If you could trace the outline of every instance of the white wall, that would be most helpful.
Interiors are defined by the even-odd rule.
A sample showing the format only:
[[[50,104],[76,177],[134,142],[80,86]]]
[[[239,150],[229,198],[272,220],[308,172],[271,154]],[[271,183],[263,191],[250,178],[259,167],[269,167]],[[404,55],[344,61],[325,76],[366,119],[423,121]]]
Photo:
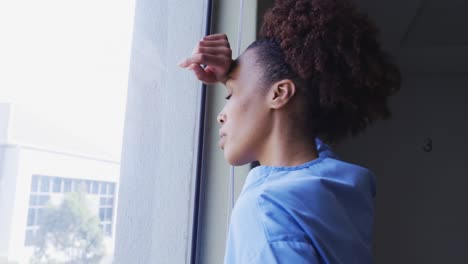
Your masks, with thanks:
[[[191,54],[194,44],[201,38],[203,31],[204,1],[200,0],[189,1],[159,0],[138,0],[136,4],[135,26],[130,73],[121,168],[121,189],[120,189],[115,263],[187,263],[189,256],[192,215],[191,211],[196,163],[199,102],[200,84],[189,71],[176,67],[178,61]]]
[[[9,125],[11,109],[11,105],[7,103],[1,103],[0,101],[0,144],[7,142],[9,129]]]

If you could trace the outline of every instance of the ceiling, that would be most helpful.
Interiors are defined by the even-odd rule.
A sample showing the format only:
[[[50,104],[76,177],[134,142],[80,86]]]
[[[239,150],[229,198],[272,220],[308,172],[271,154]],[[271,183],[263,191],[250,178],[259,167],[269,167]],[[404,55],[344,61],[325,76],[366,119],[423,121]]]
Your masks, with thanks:
[[[356,0],[357,4],[372,17],[381,30],[384,47],[397,57],[399,64],[405,72],[430,73],[468,73],[468,17],[468,1],[464,0],[373,0]]]

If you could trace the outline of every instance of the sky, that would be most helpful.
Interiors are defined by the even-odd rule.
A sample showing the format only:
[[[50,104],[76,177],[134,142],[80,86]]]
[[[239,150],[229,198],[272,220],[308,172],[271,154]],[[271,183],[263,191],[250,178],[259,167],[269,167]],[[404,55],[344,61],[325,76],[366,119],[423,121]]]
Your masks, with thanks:
[[[119,1],[99,0],[44,0],[38,1],[0,0],[0,102],[10,102],[30,112],[36,122],[26,122],[23,128],[28,133],[36,133],[35,140],[43,141],[35,144],[54,145],[60,149],[62,142],[46,136],[47,132],[37,128],[37,124],[46,124],[57,133],[66,138],[69,136],[70,142],[67,147],[85,142],[115,157],[120,158],[124,119],[134,12],[134,0]]]

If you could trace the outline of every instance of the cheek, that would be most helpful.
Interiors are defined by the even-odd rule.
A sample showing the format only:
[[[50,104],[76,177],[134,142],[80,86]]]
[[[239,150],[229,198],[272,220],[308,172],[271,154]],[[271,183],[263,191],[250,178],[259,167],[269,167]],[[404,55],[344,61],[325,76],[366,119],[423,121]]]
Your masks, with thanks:
[[[258,112],[254,109],[255,103],[254,105],[248,97],[243,100],[233,101],[228,110],[230,114],[231,121],[229,125],[234,137],[236,137],[236,140],[243,141],[245,140],[247,134],[252,130],[255,123],[255,113]]]
[[[257,149],[261,144],[267,130],[265,122],[266,123],[265,112],[257,98],[250,98],[236,104],[233,103],[228,110],[231,118],[228,123],[229,124],[230,136],[224,150],[225,159],[232,165],[242,165],[254,161]]]

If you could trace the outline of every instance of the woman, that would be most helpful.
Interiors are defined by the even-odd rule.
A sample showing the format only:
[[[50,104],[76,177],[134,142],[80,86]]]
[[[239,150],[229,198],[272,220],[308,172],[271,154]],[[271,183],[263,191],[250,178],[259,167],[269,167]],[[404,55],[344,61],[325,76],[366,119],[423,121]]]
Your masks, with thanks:
[[[207,36],[199,42],[194,54],[179,65],[188,68],[204,83],[223,82],[227,89],[227,103],[217,118],[220,125],[220,146],[228,163],[240,166],[257,160],[261,165],[250,171],[232,214],[226,248],[224,263],[372,263],[371,249],[375,188],[374,176],[368,169],[340,160],[330,152],[316,151],[327,147],[318,138],[331,145],[339,142],[349,135],[355,136],[376,120],[389,118],[390,114],[386,99],[400,89],[400,75],[398,69],[388,61],[377,40],[377,30],[367,17],[358,13],[353,5],[345,0],[279,0],[265,15],[261,33],[263,38],[252,43],[241,56],[232,62],[228,39],[224,34]]]

